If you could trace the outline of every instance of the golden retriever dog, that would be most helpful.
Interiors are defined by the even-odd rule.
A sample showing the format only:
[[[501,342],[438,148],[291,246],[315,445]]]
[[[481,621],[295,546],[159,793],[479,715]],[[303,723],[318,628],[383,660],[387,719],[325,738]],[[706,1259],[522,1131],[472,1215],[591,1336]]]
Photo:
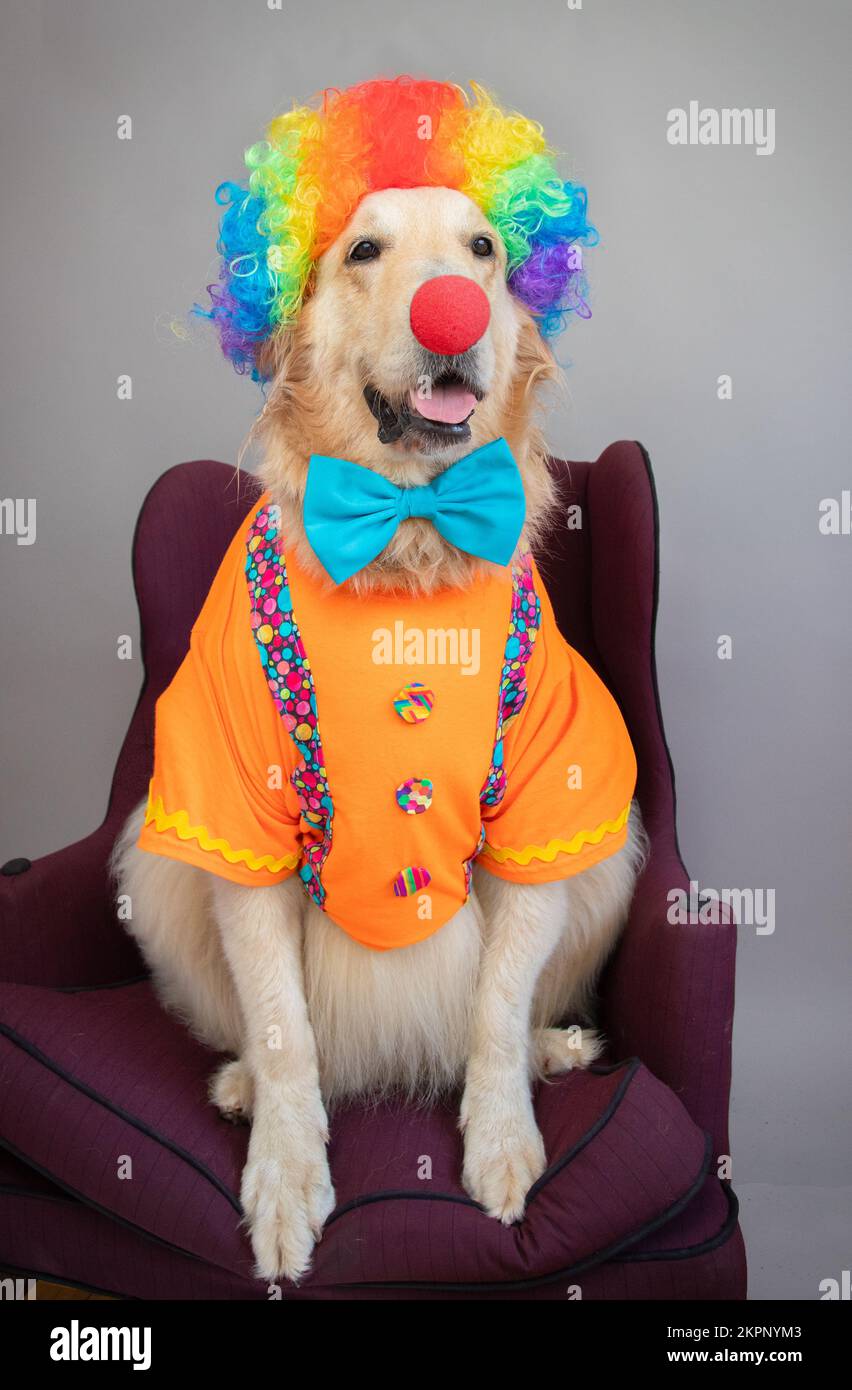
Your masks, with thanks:
[[[273,886],[249,887],[137,847],[146,809],[141,805],[129,820],[113,856],[118,887],[133,902],[130,929],[152,972],[160,998],[206,1045],[228,1055],[211,1081],[211,1098],[224,1117],[252,1124],[241,1197],[260,1277],[302,1279],[335,1199],[326,1152],[329,1108],[344,1098],[399,1093],[422,1103],[460,1086],[465,1189],[491,1216],[509,1224],[523,1217],[526,1194],[547,1165],[530,1095],[533,1081],[589,1064],[600,1052],[599,1038],[586,1028],[558,1026],[569,1017],[588,1024],[596,980],[625,920],[643,853],[643,834],[634,805],[624,847],[581,873],[551,882],[522,884],[502,879],[474,865],[471,893],[452,918],[427,938],[400,949],[372,951],[341,929],[306,895],[296,874]],[[507,284],[507,251],[500,231],[466,193],[444,186],[386,187],[362,197],[343,229],[317,259],[299,316],[263,341],[257,363],[270,388],[252,435],[262,448],[261,480],[281,512],[281,531],[306,572],[329,584],[306,536],[302,512],[309,453],[351,460],[403,487],[424,486],[476,447],[501,437],[508,442],[523,481],[527,516],[519,547],[527,549],[544,535],[554,498],[537,416],[541,389],[559,374],[532,314]],[[347,581],[359,595],[465,589],[489,564],[451,545],[427,518],[409,517],[378,557]],[[487,330],[466,352],[444,360],[424,349],[412,332],[409,307],[419,286],[435,275],[467,276],[488,296]],[[430,422],[422,381],[462,385],[476,405],[461,429]]]

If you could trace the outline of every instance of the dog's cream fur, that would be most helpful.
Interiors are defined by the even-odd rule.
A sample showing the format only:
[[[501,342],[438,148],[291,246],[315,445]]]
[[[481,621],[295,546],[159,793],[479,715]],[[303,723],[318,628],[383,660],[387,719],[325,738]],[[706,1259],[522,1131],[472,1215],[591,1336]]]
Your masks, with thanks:
[[[472,896],[450,921],[423,943],[379,953],[355,943],[308,900],[295,876],[275,887],[249,889],[136,848],[144,808],[136,809],[117,844],[113,863],[121,891],[131,896],[133,934],[150,966],[161,999],[209,1046],[232,1055],[211,1080],[211,1098],[227,1118],[252,1120],[241,1194],[260,1276],[301,1278],[335,1200],[326,1157],[327,1108],[346,1096],[401,1092],[423,1102],[461,1084],[465,1187],[491,1214],[509,1224],[523,1214],[526,1193],[545,1168],[545,1155],[531,1105],[530,1080],[590,1063],[600,1050],[595,1033],[555,1026],[570,1015],[588,1021],[596,979],[624,921],[643,854],[643,832],[634,808],[626,848],[578,877],[537,886],[514,885],[475,867]],[[322,257],[298,324],[267,343],[262,365],[274,381],[253,435],[264,442],[263,481],[283,510],[282,530],[303,564],[320,573],[301,526],[301,504],[310,452],[352,458],[404,485],[421,485],[472,448],[503,434],[523,474],[527,503],[526,546],[540,535],[552,500],[544,446],[534,418],[538,388],[558,375],[530,317],[505,287],[505,250],[477,207],[457,191],[424,188],[378,192],[364,199],[342,236]],[[490,298],[491,325],[464,362],[483,388],[466,444],[425,445],[406,436],[392,446],[380,443],[361,391],[370,382],[395,402],[423,375],[424,357],[408,326],[408,304],[420,282],[445,272],[475,277]],[[382,555],[352,582],[361,593],[376,588],[414,592],[467,584],[482,563],[452,548],[427,521],[409,519]],[[353,264],[347,251],[364,237],[382,244],[377,260]],[[490,234],[496,255],[474,258],[470,241]]]

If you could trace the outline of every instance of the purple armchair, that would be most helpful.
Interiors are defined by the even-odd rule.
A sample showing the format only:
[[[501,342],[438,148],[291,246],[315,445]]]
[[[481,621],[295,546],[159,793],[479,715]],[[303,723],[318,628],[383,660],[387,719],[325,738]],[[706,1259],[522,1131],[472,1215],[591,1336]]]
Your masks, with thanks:
[[[609,447],[595,464],[553,462],[564,506],[581,505],[581,529],[558,522],[540,563],[563,632],[599,670],[618,698],[638,752],[638,796],[653,848],[622,940],[601,984],[601,1012],[609,1047],[604,1063],[538,1087],[535,1103],[550,1165],[531,1191],[524,1220],[507,1229],[486,1216],[460,1186],[461,1150],[454,1100],[426,1112],[398,1104],[347,1107],[333,1117],[330,1159],[338,1200],[305,1283],[285,1291],[286,1298],[724,1299],[745,1297],[745,1262],[734,1194],[717,1176],[718,1156],[726,1154],[735,948],[735,926],[667,923],[667,892],[689,884],[676,844],[673,774],[662,727],[653,658],[657,591],[657,515],[651,470],[641,446],[624,441]],[[248,1131],[226,1125],[206,1100],[206,1082],[218,1059],[158,1007],[137,950],[118,919],[107,872],[108,856],[123,819],[144,792],[151,769],[154,704],[186,651],[190,629],[228,542],[258,493],[255,481],[221,463],[198,461],[172,468],[153,486],[142,508],[134,543],[134,573],[142,624],[146,679],[116,767],[106,818],[90,837],[36,862],[12,859],[0,872],[0,1129],[0,1267],[120,1295],[147,1298],[267,1298],[267,1286],[254,1278],[238,1197]]]

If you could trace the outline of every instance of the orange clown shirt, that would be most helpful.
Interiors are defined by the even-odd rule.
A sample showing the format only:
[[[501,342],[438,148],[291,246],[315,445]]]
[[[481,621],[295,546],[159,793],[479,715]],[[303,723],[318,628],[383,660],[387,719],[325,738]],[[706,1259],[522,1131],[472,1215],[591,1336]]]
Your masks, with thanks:
[[[154,769],[140,847],[203,868],[241,885],[269,886],[298,873],[310,898],[356,941],[375,949],[401,948],[431,935],[450,919],[469,895],[472,862],[513,883],[539,883],[570,877],[622,848],[637,769],[631,742],[615,702],[590,665],[562,639],[535,564],[526,556],[503,570],[493,568],[466,590],[444,590],[427,597],[392,594],[357,595],[312,577],[281,544],[278,510],[265,497],[233,538],[193,630],[189,652],[156,707]]]

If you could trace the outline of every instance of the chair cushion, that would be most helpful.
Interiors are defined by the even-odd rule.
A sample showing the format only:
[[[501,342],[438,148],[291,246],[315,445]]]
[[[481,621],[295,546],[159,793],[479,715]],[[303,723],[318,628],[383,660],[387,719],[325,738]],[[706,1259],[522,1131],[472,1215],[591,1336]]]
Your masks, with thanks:
[[[536,1109],[550,1165],[531,1192],[524,1219],[509,1229],[484,1215],[459,1184],[462,1154],[455,1101],[426,1110],[395,1103],[347,1106],[333,1117],[330,1161],[338,1199],[303,1290],[379,1283],[421,1288],[500,1285],[588,1268],[640,1242],[685,1209],[702,1188],[709,1164],[709,1143],[672,1092],[636,1061],[566,1076],[537,1088]],[[0,986],[0,1141],[10,1153],[92,1208],[175,1251],[251,1280],[251,1252],[240,1220],[239,1181],[247,1146],[247,1130],[226,1124],[206,1099],[207,1079],[219,1060],[162,1011],[147,981],[112,989],[66,992],[29,986]]]
[[[53,1281],[131,1298],[181,1300],[268,1299],[267,1286],[169,1249],[79,1202],[18,1160],[0,1150],[0,1261],[5,1271],[26,1276],[40,1275]],[[298,1289],[287,1287],[287,1299],[398,1300],[402,1298],[453,1300],[561,1300],[577,1296],[578,1284],[584,1301],[611,1299],[720,1300],[745,1297],[744,1262],[734,1196],[712,1173],[684,1213],[693,1229],[688,1235],[679,1216],[624,1254],[577,1274],[566,1273],[481,1287],[434,1284],[408,1291],[401,1285],[353,1284],[319,1287],[314,1280]]]

